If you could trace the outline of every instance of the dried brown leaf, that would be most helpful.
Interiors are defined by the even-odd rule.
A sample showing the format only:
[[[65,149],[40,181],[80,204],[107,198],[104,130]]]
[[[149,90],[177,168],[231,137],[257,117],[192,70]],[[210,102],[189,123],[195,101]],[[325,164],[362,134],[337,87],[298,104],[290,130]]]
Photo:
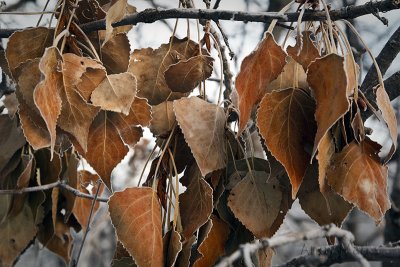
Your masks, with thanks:
[[[209,103],[195,96],[188,98],[184,98],[174,101],[174,109],[177,120],[185,137],[185,139],[191,149],[202,174],[204,176],[212,171],[224,168],[226,164],[226,148],[224,131],[225,133],[225,114],[222,108],[214,104]]]
[[[156,194],[151,188],[128,188],[121,192],[115,192],[111,197],[108,203],[111,217],[118,238],[139,266],[154,266],[159,267],[164,266],[164,260],[162,236],[161,207]]]
[[[114,36],[104,44],[101,48],[102,63],[107,70],[107,74],[116,74],[126,72],[128,68],[130,56],[130,44],[127,36],[125,33],[121,33]]]
[[[105,38],[104,43],[105,43],[111,38],[113,33],[113,29],[112,24],[121,20],[125,15],[127,7],[127,0],[117,0],[110,3],[112,4],[106,13],[106,27]]]
[[[176,119],[175,114],[173,108],[173,102],[171,101],[166,101],[159,104],[157,105],[152,107],[152,116],[153,118],[150,124],[150,131],[156,136],[164,136],[168,134],[173,128],[176,122]]]
[[[307,76],[304,70],[300,64],[296,62],[293,58],[287,56],[287,62],[284,67],[280,75],[273,81],[269,84],[267,88],[267,92],[271,92],[274,90],[290,88],[295,88],[308,89],[308,85],[306,80]]]
[[[172,229],[167,232],[163,238],[164,250],[164,257],[166,260],[166,267],[174,267],[178,256],[182,249],[182,244],[180,235],[176,230]]]
[[[300,40],[298,39],[295,46],[289,46],[287,49],[288,54],[299,63],[301,64],[305,72],[307,69],[311,62],[315,60],[320,57],[319,51],[318,51],[310,37],[311,37],[312,32],[308,31],[302,32],[305,36]]]
[[[240,114],[238,135],[244,130],[249,119],[253,108],[262,98],[266,92],[268,84],[277,78],[282,71],[286,61],[285,62],[286,55],[280,46],[276,43],[272,34],[267,32],[264,37],[255,50],[242,61],[240,71],[236,79],[236,87],[239,98],[238,105]]]

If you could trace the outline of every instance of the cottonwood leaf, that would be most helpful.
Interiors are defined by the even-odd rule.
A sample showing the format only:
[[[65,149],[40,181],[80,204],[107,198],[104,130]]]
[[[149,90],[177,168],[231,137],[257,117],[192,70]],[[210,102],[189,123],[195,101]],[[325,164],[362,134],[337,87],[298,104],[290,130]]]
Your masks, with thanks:
[[[230,231],[228,224],[223,221],[214,215],[210,217],[211,228],[209,232],[203,242],[199,245],[198,250],[201,255],[201,257],[194,263],[193,267],[201,267],[212,266],[216,263],[219,258],[225,254],[225,244],[228,239]]]
[[[317,156],[316,157],[318,161],[318,176],[320,192],[324,195],[325,195],[325,193],[331,190],[328,184],[327,183],[326,171],[330,164],[332,156],[334,155],[335,151],[335,146],[333,138],[329,132],[323,136],[320,143]]]
[[[113,29],[112,24],[119,21],[125,16],[127,5],[127,0],[117,0],[112,2],[110,7],[106,13],[106,25],[105,38],[104,43],[105,43],[112,37]]]
[[[191,252],[192,254],[192,249],[193,245],[196,240],[196,236],[192,235],[189,239],[183,241],[182,245],[182,249],[181,251],[178,255],[178,257],[176,261],[176,266],[179,267],[185,267],[189,266],[190,262]]]
[[[172,92],[189,93],[203,81],[210,77],[212,73],[213,67],[213,63],[214,59],[210,56],[206,55],[199,55],[190,58],[186,60],[179,61],[178,63],[170,65],[168,69],[165,72],[165,79],[168,86]]]
[[[226,164],[226,148],[224,131],[225,133],[225,114],[222,108],[214,104],[209,103],[195,96],[188,98],[184,98],[174,101],[174,109],[176,118],[190,148],[203,176],[215,170],[224,168]]]
[[[52,45],[53,39],[53,35],[54,31],[46,27],[36,27],[38,28],[33,28],[15,32],[10,36],[7,46],[6,51],[6,56],[10,70],[15,80],[17,80],[18,76],[15,70],[20,64],[30,59],[40,58],[44,53],[46,48]]]
[[[239,118],[239,134],[245,129],[247,122],[250,118],[251,112],[254,106],[261,100],[265,93],[268,85],[271,81],[275,80],[282,71],[286,61],[285,62],[286,55],[280,46],[276,43],[272,34],[267,32],[262,40],[254,51],[243,60],[240,69],[240,71],[236,79],[236,87],[239,99],[238,98]]]
[[[312,146],[314,136],[316,129],[315,122],[313,116],[315,109],[315,102],[304,90],[296,88],[290,88],[266,94],[260,104],[257,115],[257,125],[268,149],[271,153],[285,168],[289,176],[292,186],[292,198],[294,199],[299,188],[310,161],[310,156],[307,145]]]
[[[163,238],[164,250],[164,257],[166,260],[166,265],[167,267],[171,267],[175,266],[177,258],[182,249],[182,245],[181,238],[180,234],[174,229],[170,229],[165,235]]]
[[[93,105],[101,107],[101,109],[106,110],[124,113],[122,114],[128,115],[133,101],[136,94],[136,88],[137,84],[135,76],[128,72],[124,72],[124,73],[108,75],[98,86],[92,93],[91,98]]]
[[[311,218],[320,225],[325,225],[333,223],[340,228],[344,220],[352,209],[353,205],[346,201],[328,186],[327,186],[322,194],[320,191],[320,187],[318,181],[318,177],[317,164],[312,164],[308,169],[305,177],[298,194],[299,201],[302,208]]]
[[[44,54],[40,61],[39,66],[40,71],[44,75],[44,79],[34,88],[34,101],[40,112],[45,122],[50,135],[50,141],[51,155],[53,154],[56,140],[56,127],[58,118],[61,114],[62,102],[60,95],[63,85],[63,76],[59,69],[62,58],[60,53],[56,47],[51,47],[46,49]]]
[[[269,84],[267,88],[267,92],[271,92],[274,90],[290,88],[295,88],[308,89],[308,85],[306,80],[307,76],[304,70],[300,64],[296,62],[293,58],[287,56],[287,62],[284,67],[280,75],[273,81]]]
[[[130,56],[130,44],[127,36],[125,33],[121,33],[114,36],[105,43],[101,48],[101,54],[102,62],[107,71],[108,74],[116,74],[126,72],[128,68]]]
[[[111,264],[112,267],[136,267],[135,261],[120,241],[117,241],[117,246]]]
[[[162,234],[161,207],[156,193],[150,188],[128,188],[121,192],[115,192],[110,198],[108,203],[111,219],[117,234],[118,239],[132,256],[135,260],[138,266],[164,266],[164,260]]]
[[[398,132],[396,115],[395,114],[392,106],[391,105],[389,97],[384,87],[384,86],[379,85],[376,89],[376,102],[378,107],[381,112],[383,118],[387,125],[389,130],[389,134],[392,140],[392,145],[390,150],[388,154],[385,158],[385,162],[388,162],[393,155],[396,150],[397,146],[397,140]]]
[[[133,148],[142,136],[143,129],[138,125],[144,126],[148,126],[151,119],[151,114],[150,107],[145,99],[135,98],[128,116],[119,113],[102,111],[97,115],[92,124],[89,131],[88,148],[88,152],[79,151],[96,171],[109,189],[111,189],[111,184],[110,177],[112,171],[119,162],[124,158],[128,151],[128,147]]]
[[[152,115],[153,119],[151,120],[150,127],[149,127],[151,132],[156,136],[164,136],[168,134],[173,128],[174,124],[175,126],[176,119],[173,107],[173,102],[171,101],[166,101],[159,104],[157,105],[152,107]]]
[[[356,63],[352,54],[347,54],[345,57],[345,68],[347,80],[347,95],[353,95],[355,90],[359,90],[356,87],[357,83],[358,85],[359,75],[359,71],[360,69],[357,63]]]
[[[308,83],[312,89],[316,100],[316,107],[315,118],[318,126],[312,153],[312,158],[315,155],[322,138],[333,125],[349,110],[350,104],[348,99],[347,80],[344,63],[344,58],[336,54],[330,54],[318,59],[309,65],[307,76]]]
[[[305,31],[304,33],[303,31],[304,37],[297,38],[297,41],[295,46],[288,46],[287,51],[289,55],[299,63],[301,64],[305,72],[307,69],[311,62],[315,60],[320,57],[319,51],[318,50],[311,39],[311,36],[313,33],[309,31]]]
[[[251,171],[232,189],[228,199],[228,205],[236,217],[258,238],[260,238],[268,236],[272,225],[279,214],[282,197],[282,193],[280,189],[279,182],[275,177],[268,177],[267,172]]]
[[[182,178],[183,182],[187,187],[187,189],[184,193],[180,195],[179,208],[183,230],[182,235],[186,240],[201,226],[207,222],[213,209],[213,191],[211,187],[203,178],[196,164],[194,164],[185,172],[185,176]]]
[[[106,15],[105,11],[102,9],[98,1],[96,0],[89,0],[80,2],[75,11],[75,14],[81,24],[87,23],[93,21],[104,19]]]
[[[156,105],[168,100],[172,101],[186,95],[186,94],[172,92],[166,83],[164,74],[170,65],[182,60],[195,56],[199,53],[199,45],[193,41],[186,38],[180,39],[172,37],[169,43],[161,45],[158,49],[146,48],[138,50],[134,50],[131,56],[130,61],[129,70],[137,79],[139,91],[138,96],[147,98],[150,105]]]
[[[387,191],[387,184],[388,168],[380,163],[380,159],[378,156],[381,146],[367,138],[358,144],[356,141],[351,142],[339,153],[335,154],[332,158],[330,167],[327,170],[327,178],[332,189],[342,196],[346,200],[352,203],[372,217],[378,223],[381,221],[385,213],[390,207],[390,203]]]

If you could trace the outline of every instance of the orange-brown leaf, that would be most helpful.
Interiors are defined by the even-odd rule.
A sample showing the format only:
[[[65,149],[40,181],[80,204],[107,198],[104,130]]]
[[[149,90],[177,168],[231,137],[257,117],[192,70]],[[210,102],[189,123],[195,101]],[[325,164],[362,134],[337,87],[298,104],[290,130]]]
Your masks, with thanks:
[[[313,116],[315,109],[315,102],[304,90],[295,88],[290,88],[266,94],[261,103],[257,115],[257,125],[268,149],[271,153],[285,168],[289,176],[292,186],[292,196],[294,200],[310,161],[310,154],[307,150],[307,146],[312,146],[312,144],[316,128]]]
[[[263,39],[255,50],[242,61],[240,71],[236,79],[236,87],[239,98],[238,108],[240,113],[239,124],[239,134],[243,131],[250,117],[253,107],[261,100],[265,93],[268,85],[271,81],[275,80],[282,71],[285,64],[286,53],[282,49],[275,41],[271,33],[267,32]]]
[[[379,223],[387,210],[391,207],[387,191],[387,184],[388,168],[380,163],[380,159],[378,155],[381,146],[368,138],[358,144],[355,140],[346,146],[340,153],[333,155],[331,164],[327,171],[327,179],[333,190],[342,195],[344,199],[354,204],[373,218]]]
[[[166,101],[159,104],[157,105],[152,107],[152,113],[153,119],[151,120],[150,127],[149,127],[152,133],[156,136],[164,136],[168,134],[172,129],[175,124],[176,120],[175,114],[173,108],[173,102],[171,101]]]
[[[308,89],[308,85],[306,80],[307,78],[306,74],[304,70],[300,64],[296,62],[293,58],[287,56],[287,62],[284,67],[280,75],[273,81],[269,84],[267,88],[267,92],[271,92],[274,90],[290,88],[297,88]]]
[[[115,192],[111,197],[108,203],[112,222],[116,231],[118,239],[132,256],[135,260],[138,266],[152,266],[159,267],[164,266],[164,260],[162,236],[161,207],[156,194],[151,188],[128,188],[121,192]]]
[[[305,72],[307,69],[311,62],[320,57],[318,49],[315,46],[313,42],[310,37],[312,33],[313,32],[307,31],[302,34],[306,35],[300,40],[298,38],[296,45],[292,47],[293,46],[289,46],[287,49],[288,54],[299,63],[301,64]]]
[[[307,80],[314,93],[316,101],[316,109],[315,116],[318,126],[313,149],[312,156],[313,158],[323,137],[327,132],[348,110],[350,106],[347,92],[347,78],[344,63],[344,58],[336,54],[330,54],[328,55],[316,60],[309,65],[307,76],[308,74]]]
[[[177,121],[194,156],[202,174],[204,176],[212,171],[224,168],[226,164],[226,148],[224,131],[225,133],[225,114],[222,108],[214,104],[209,103],[195,96],[188,98],[184,98],[174,101],[174,109]]]

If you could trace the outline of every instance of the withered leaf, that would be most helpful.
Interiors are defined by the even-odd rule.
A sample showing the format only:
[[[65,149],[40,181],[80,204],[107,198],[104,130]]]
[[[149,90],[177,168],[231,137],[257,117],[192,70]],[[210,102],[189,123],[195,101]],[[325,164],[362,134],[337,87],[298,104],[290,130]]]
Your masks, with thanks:
[[[179,61],[178,63],[170,65],[168,69],[165,72],[165,79],[168,86],[171,90],[173,92],[187,93],[193,90],[200,82],[205,80],[211,76],[213,68],[213,63],[214,59],[210,56],[206,55],[197,55],[199,56],[192,57],[186,60]]]
[[[347,78],[344,63],[344,58],[336,54],[330,54],[316,60],[310,64],[308,69],[307,78],[308,83],[313,90],[316,101],[316,108],[315,117],[318,126],[312,153],[312,158],[315,155],[322,138],[327,132],[348,110],[350,106],[347,89]]]
[[[166,101],[159,104],[157,105],[152,107],[152,115],[153,119],[151,120],[150,127],[149,127],[151,132],[156,136],[163,136],[167,134],[171,131],[174,125],[175,125],[176,119],[173,107],[173,102],[171,101]]]
[[[268,149],[271,153],[285,168],[289,176],[292,186],[292,198],[294,199],[302,181],[311,157],[309,152],[307,146],[311,147],[316,129],[315,122],[313,116],[315,109],[315,102],[304,90],[295,88],[290,88],[266,94],[261,102],[257,115],[257,125]]]
[[[180,267],[184,267],[189,266],[190,262],[190,259],[192,251],[192,247],[195,241],[196,241],[196,237],[193,235],[188,239],[182,242],[182,249],[178,256],[177,260],[176,261],[176,266]]]
[[[209,103],[195,96],[188,98],[184,98],[174,101],[174,109],[177,120],[185,137],[185,139],[191,149],[202,174],[204,176],[212,171],[224,168],[226,164],[226,148],[224,131],[225,133],[225,114],[222,108],[214,104]]]
[[[92,124],[89,131],[88,148],[88,152],[79,151],[96,171],[109,189],[111,189],[111,184],[110,177],[112,171],[119,162],[124,158],[128,151],[128,146],[133,148],[142,136],[142,128],[138,125],[147,126],[151,119],[150,107],[145,99],[135,98],[128,116],[119,113],[102,111],[97,115]]]
[[[182,245],[181,238],[180,234],[174,229],[170,229],[165,235],[163,238],[164,250],[165,255],[164,257],[166,260],[166,266],[168,267],[174,267],[178,256],[182,249]]]
[[[263,97],[270,82],[276,79],[281,72],[286,62],[285,61],[286,55],[280,46],[276,43],[272,34],[267,32],[264,37],[255,50],[242,61],[240,71],[236,79],[236,87],[239,98],[238,108],[240,113],[238,135],[244,130],[249,119],[253,108]]]
[[[319,51],[318,50],[311,39],[311,34],[313,33],[309,31],[305,31],[304,33],[303,31],[304,36],[302,39],[298,39],[295,46],[289,46],[287,49],[288,54],[299,63],[301,64],[305,72],[307,69],[311,62],[320,57]]]
[[[114,36],[104,44],[101,48],[101,56],[102,62],[107,71],[108,74],[116,74],[126,72],[128,68],[130,56],[130,44],[127,36],[125,33],[121,33]]]
[[[304,70],[300,64],[296,62],[293,58],[287,56],[287,62],[284,67],[280,75],[273,81],[269,84],[267,88],[267,92],[271,92],[274,90],[290,88],[296,88],[307,89],[308,85],[306,80],[307,76]]]
[[[135,261],[120,241],[117,241],[117,246],[111,264],[112,267],[136,267]]]
[[[119,240],[135,260],[138,266],[154,266],[159,267],[164,266],[164,260],[162,236],[161,207],[156,194],[151,188],[128,188],[121,192],[115,192],[110,198],[108,204],[111,218]]]
[[[6,56],[10,70],[15,80],[18,80],[18,76],[15,70],[20,64],[30,59],[41,58],[47,47],[51,46],[53,39],[53,35],[54,31],[46,27],[38,27],[15,32],[11,35],[8,42],[6,50]]]
[[[211,224],[211,228],[209,232],[203,242],[199,245],[198,250],[201,255],[201,257],[194,263],[193,267],[213,266],[219,258],[225,254],[225,244],[228,239],[230,231],[228,224],[223,221],[214,215],[210,219]]]
[[[328,184],[327,183],[326,171],[330,164],[332,156],[334,155],[335,151],[335,146],[333,138],[329,132],[323,136],[321,140],[317,156],[316,157],[318,161],[318,176],[320,192],[324,195],[331,190]]]
[[[60,71],[60,66],[62,59],[57,47],[51,47],[46,49],[44,54],[40,61],[39,66],[40,71],[42,72],[45,78],[37,85],[34,91],[34,101],[39,110],[41,115],[46,123],[47,128],[50,134],[50,140],[51,154],[53,154],[56,140],[56,127],[58,118],[61,113],[62,104],[62,100],[59,96],[63,86],[63,77]]]
[[[172,101],[186,95],[186,94],[172,92],[166,83],[164,73],[170,65],[176,63],[180,60],[183,60],[197,55],[199,51],[198,44],[186,38],[180,39],[174,37],[169,40],[173,43],[162,44],[158,49],[147,48],[133,51],[130,59],[129,70],[137,79],[139,91],[138,96],[147,98],[150,105],[156,105],[168,100]]]
[[[133,101],[136,94],[136,86],[137,84],[135,76],[128,72],[124,72],[124,73],[108,75],[98,86],[92,93],[91,98],[93,105],[101,107],[101,109],[106,110],[124,113],[122,114],[128,115],[131,106]]]
[[[101,7],[97,0],[86,0],[88,1],[83,1],[79,3],[78,7],[76,9],[75,13],[78,19],[81,24],[93,21],[100,20],[105,18],[106,14],[102,8]]]
[[[327,170],[327,179],[333,190],[342,196],[346,200],[354,204],[373,218],[379,223],[387,210],[391,207],[387,191],[387,181],[388,171],[387,166],[382,165],[378,156],[381,146],[367,138],[358,144],[356,141],[351,142],[339,153],[335,154],[332,158],[330,167]]]
[[[196,164],[194,164],[185,172],[185,176],[182,178],[187,186],[187,190],[179,196],[179,208],[183,229],[182,236],[187,239],[201,226],[207,222],[211,214],[213,207],[213,197],[212,195],[213,191],[211,187],[203,178]]]
[[[106,26],[105,39],[104,43],[106,43],[112,36],[113,30],[112,23],[116,22],[120,20],[125,16],[127,5],[127,0],[117,0],[110,3],[112,4],[106,13]]]
[[[272,225],[279,214],[282,197],[282,193],[280,189],[279,182],[275,177],[268,177],[267,172],[251,171],[232,189],[228,201],[228,205],[236,217],[258,238],[260,238],[268,236]]]

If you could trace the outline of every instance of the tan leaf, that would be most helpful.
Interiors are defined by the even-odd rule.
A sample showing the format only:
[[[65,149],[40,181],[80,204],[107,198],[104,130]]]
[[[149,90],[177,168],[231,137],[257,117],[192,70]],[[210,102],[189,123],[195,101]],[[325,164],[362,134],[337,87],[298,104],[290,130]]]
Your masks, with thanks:
[[[172,92],[166,83],[164,73],[170,65],[176,63],[180,60],[189,58],[197,55],[199,51],[199,46],[194,42],[186,38],[180,39],[174,37],[169,41],[173,43],[162,44],[158,49],[147,48],[133,51],[130,60],[129,70],[137,79],[139,91],[138,96],[147,98],[150,105],[156,105],[168,100],[172,101],[186,95],[186,94]]]
[[[300,64],[296,62],[293,58],[287,56],[287,62],[283,69],[282,73],[273,81],[269,84],[267,88],[267,92],[272,92],[273,90],[291,88],[295,88],[308,89],[308,85],[306,80],[307,76],[304,70]]]
[[[163,238],[164,250],[164,257],[166,260],[166,265],[167,267],[171,267],[175,266],[176,261],[179,254],[182,249],[182,245],[181,238],[180,234],[175,230],[174,229],[170,229],[165,235]]]
[[[124,72],[124,73],[108,75],[106,79],[103,80],[93,92],[91,96],[91,100],[93,105],[101,107],[101,109],[111,111],[125,113],[123,114],[128,115],[133,101],[136,94],[136,88],[137,84],[135,76],[128,72]]]
[[[319,190],[317,164],[312,164],[308,169],[305,177],[298,194],[299,201],[302,208],[309,216],[321,226],[333,223],[339,227],[341,227],[342,223],[354,206],[346,201],[339,195],[332,190],[328,185],[323,194]]]
[[[347,95],[353,95],[355,90],[356,90],[356,86],[358,83],[360,69],[358,65],[351,54],[347,54],[345,57],[345,69],[347,80]]]
[[[228,239],[230,231],[229,226],[225,222],[213,215],[210,219],[211,225],[212,223],[211,229],[204,241],[199,245],[198,250],[201,254],[201,258],[196,261],[193,266],[196,267],[202,267],[213,266],[219,258],[225,254],[225,244]]]
[[[128,116],[119,113],[102,111],[97,115],[91,126],[89,131],[88,148],[88,152],[79,151],[96,171],[110,190],[111,184],[110,177],[112,171],[119,162],[124,158],[128,151],[128,146],[132,148],[138,142],[142,135],[142,128],[137,125],[147,126],[151,118],[150,107],[145,99],[135,98]]]
[[[387,191],[387,181],[388,171],[387,166],[381,165],[380,160],[378,156],[381,146],[367,138],[359,144],[355,140],[346,146],[340,153],[334,155],[330,166],[327,171],[327,179],[333,190],[342,195],[344,199],[354,204],[373,218],[379,223],[387,210],[391,207]]]
[[[279,214],[282,197],[282,193],[280,189],[279,183],[275,176],[268,178],[267,172],[251,171],[232,189],[228,199],[228,205],[236,217],[258,238],[269,236],[270,229]]]
[[[213,63],[214,59],[210,56],[204,55],[197,55],[199,56],[192,57],[186,60],[179,61],[178,63],[170,65],[169,67],[165,72],[165,79],[168,86],[171,90],[173,92],[187,93],[191,91],[196,87],[203,81],[210,77],[212,73],[213,67]]]
[[[110,198],[109,203],[109,209],[112,221],[117,234],[118,240],[122,242],[125,247],[135,260],[138,266],[164,266],[164,260],[162,236],[161,207],[156,194],[151,188],[128,188],[121,192],[115,192]]]
[[[126,72],[128,68],[130,56],[130,44],[127,36],[125,33],[121,33],[114,36],[104,44],[101,48],[101,54],[102,62],[106,69],[108,74],[116,74]]]
[[[174,101],[174,109],[177,120],[185,137],[185,139],[191,149],[202,174],[204,176],[212,171],[224,168],[226,164],[226,148],[224,131],[225,133],[225,114],[222,108],[214,104],[209,103],[195,96],[188,98],[184,98]]]
[[[25,204],[21,212],[17,216],[13,217],[1,222],[0,227],[0,236],[2,237],[0,240],[0,266],[12,266],[17,257],[21,254],[34,238],[37,232],[37,230],[31,208],[30,208],[28,204]]]
[[[127,0],[117,0],[113,2],[112,3],[112,4],[106,13],[106,28],[105,39],[104,43],[105,43],[112,37],[113,29],[112,24],[119,21],[125,16],[127,5]]]
[[[156,136],[164,136],[168,134],[173,128],[175,124],[176,120],[175,114],[173,108],[173,102],[171,101],[166,101],[159,104],[157,105],[152,107],[152,116],[153,118],[150,124],[150,131]]]
[[[242,61],[240,71],[236,79],[236,87],[239,98],[238,108],[240,113],[238,135],[245,129],[247,122],[250,118],[251,112],[254,106],[261,100],[265,93],[268,85],[271,81],[275,80],[282,71],[286,61],[285,62],[286,55],[280,46],[276,43],[272,34],[267,32],[264,37],[255,50]]]
[[[330,54],[328,55],[316,60],[309,65],[307,76],[308,74],[307,80],[314,93],[316,101],[316,108],[315,117],[318,126],[312,153],[312,158],[315,155],[322,138],[327,132],[348,110],[350,106],[347,91],[347,78],[345,70],[344,61],[343,57],[336,54]]]
[[[389,130],[389,134],[392,140],[392,146],[388,154],[385,159],[385,162],[388,162],[393,155],[396,150],[397,146],[397,140],[398,132],[396,115],[395,114],[392,106],[391,105],[390,100],[386,91],[384,87],[379,85],[376,89],[376,102],[380,111],[381,111],[382,116],[387,125]]]
[[[318,151],[318,153],[316,157],[318,161],[318,176],[320,192],[324,195],[331,190],[328,184],[327,183],[326,171],[330,164],[332,156],[334,155],[335,151],[335,146],[333,138],[329,132],[322,137]]]
[[[60,53],[56,47],[47,48],[39,64],[39,68],[44,77],[44,79],[35,87],[34,94],[34,101],[39,110],[41,115],[46,123],[47,128],[50,134],[50,140],[51,154],[53,154],[56,140],[56,127],[58,118],[61,113],[62,101],[59,94],[63,86],[63,76],[59,69],[62,58]]]
[[[306,71],[311,62],[315,60],[320,57],[319,51],[318,51],[310,37],[311,37],[312,32],[308,31],[304,31],[306,32],[303,32],[304,36],[300,41],[298,38],[296,45],[292,47],[293,46],[288,46],[287,51],[289,55],[299,63],[301,64],[305,72]]]
[[[257,115],[257,125],[268,149],[271,153],[285,168],[289,176],[292,186],[292,198],[294,199],[299,188],[310,160],[310,154],[307,146],[312,146],[314,136],[316,128],[313,116],[315,109],[315,102],[304,90],[295,88],[290,88],[266,94],[261,102]]]
[[[10,70],[15,80],[18,80],[18,75],[16,75],[15,69],[22,63],[30,59],[41,58],[47,47],[51,46],[53,39],[53,35],[54,31],[46,27],[38,27],[15,32],[11,35],[8,42],[6,50],[6,56]]]
[[[211,187],[203,178],[196,164],[194,164],[185,172],[185,176],[182,178],[187,189],[179,198],[179,208],[183,229],[182,236],[187,239],[201,226],[207,222],[211,214],[213,207],[213,200],[212,195],[213,191]]]
[[[92,200],[80,197],[77,197],[74,202],[74,206],[72,211],[75,217],[81,226],[83,230],[85,230],[88,222],[88,216],[89,216],[92,204]],[[77,189],[81,192],[87,194],[91,194],[87,189],[88,184],[93,186],[92,191],[93,195],[97,191],[97,187],[96,183],[97,179],[99,179],[98,175],[96,175],[84,170],[80,170],[78,174],[78,182]],[[93,214],[98,210],[99,206],[99,202],[96,202],[93,210]],[[102,190],[100,188],[99,195],[100,195]]]

